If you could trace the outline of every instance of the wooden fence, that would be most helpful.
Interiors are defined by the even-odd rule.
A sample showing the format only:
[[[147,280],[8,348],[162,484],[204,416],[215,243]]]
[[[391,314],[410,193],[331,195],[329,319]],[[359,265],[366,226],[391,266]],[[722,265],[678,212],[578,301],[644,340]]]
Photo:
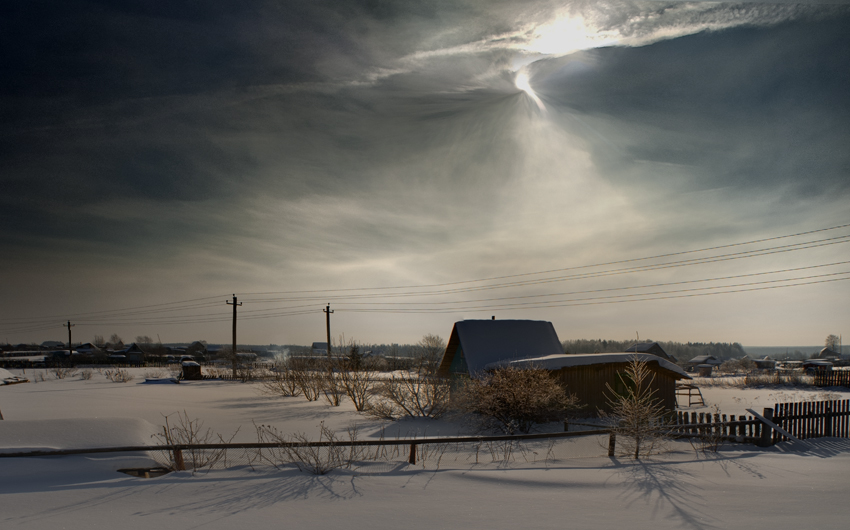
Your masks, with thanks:
[[[754,442],[761,438],[764,426],[761,421],[751,416],[740,415],[740,416],[721,414],[686,412],[679,411],[672,417],[672,423],[669,427],[673,434],[687,437],[692,436],[711,438],[730,439],[738,441]]]
[[[798,439],[802,439],[822,437],[835,437],[850,438],[850,400],[833,400],[831,401],[783,403],[775,405],[772,419],[774,423]],[[773,443],[789,439],[774,430],[772,438]]]
[[[186,469],[183,452],[243,450],[247,449],[257,451],[290,448],[342,448],[378,446],[409,446],[407,461],[411,464],[417,464],[417,447],[432,445],[463,444],[479,444],[491,442],[505,442],[536,441],[578,437],[611,433],[609,429],[598,428],[593,430],[569,432],[541,433],[512,435],[439,437],[404,439],[359,440],[298,441],[273,443],[205,443],[154,445],[76,449],[9,452],[0,452],[0,458],[15,458],[137,452],[163,452],[171,455],[174,469],[181,470]],[[613,445],[609,445],[609,452],[613,451]]]
[[[813,384],[816,386],[821,387],[841,386],[850,387],[850,371],[842,370],[843,371],[815,372]]]

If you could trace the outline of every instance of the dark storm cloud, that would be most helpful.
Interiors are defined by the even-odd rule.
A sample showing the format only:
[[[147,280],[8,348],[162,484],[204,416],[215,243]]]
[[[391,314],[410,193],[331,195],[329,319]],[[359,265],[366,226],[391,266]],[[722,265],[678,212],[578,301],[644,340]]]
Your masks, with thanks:
[[[527,25],[546,21],[560,5],[552,1],[517,7],[512,2],[331,2],[94,2],[74,3],[28,2],[6,7],[0,21],[0,161],[3,240],[92,241],[124,249],[143,248],[161,231],[160,244],[197,244],[214,233],[251,236],[255,197],[318,204],[317,197],[357,204],[356,213],[379,209],[398,216],[390,228],[373,219],[348,224],[336,244],[388,248],[435,244],[451,239],[448,226],[483,227],[506,206],[499,193],[522,172],[522,139],[515,134],[526,102],[513,85],[512,61],[528,38]],[[828,21],[799,21],[782,28],[731,30],[633,48],[591,50],[592,67],[575,76],[535,76],[535,85],[553,105],[586,117],[587,135],[605,177],[615,181],[633,177],[632,161],[662,162],[712,170],[695,187],[738,185],[744,175],[750,186],[790,181],[809,157],[821,182],[836,183],[836,170],[846,163],[834,150],[846,137],[846,97],[836,89],[846,81],[846,38],[838,31],[847,18]],[[729,24],[741,16],[779,20],[796,10],[701,8],[614,3],[600,26],[653,42],[653,31]],[[792,140],[808,145],[792,159],[774,156]],[[592,11],[593,2],[577,2],[576,12]],[[660,178],[653,174],[638,176],[645,184]],[[298,232],[294,217],[286,233]],[[794,139],[789,130],[806,132]]]
[[[404,150],[386,130],[412,128],[411,123],[397,123],[386,114],[399,112],[392,99],[408,88],[401,77],[386,84],[384,92],[370,94],[343,87],[388,60],[416,51],[416,47],[439,23],[436,4],[372,2],[275,2],[163,4],[155,2],[30,2],[5,7],[0,30],[0,116],[0,167],[3,177],[5,215],[10,219],[33,209],[126,200],[181,201],[228,199],[256,191],[250,186],[267,185],[291,197],[306,193],[346,193],[370,171],[375,159]],[[417,83],[420,95],[444,88],[434,75],[406,80]],[[34,234],[51,230],[49,217],[27,225]],[[459,62],[441,78],[457,72],[464,63]],[[366,156],[378,143],[386,147]]]
[[[681,167],[681,176],[696,176],[693,188],[730,187],[742,192],[789,186],[788,201],[802,195],[824,195],[850,192],[850,101],[850,31],[850,17],[845,9],[843,15],[825,20],[802,19],[772,27],[736,28],[684,37],[639,48],[610,48],[587,51],[565,58],[539,62],[534,82],[547,103],[586,118],[579,125],[594,143],[595,159],[611,179],[628,185],[635,162],[670,164]],[[631,183],[645,186],[651,179]]]

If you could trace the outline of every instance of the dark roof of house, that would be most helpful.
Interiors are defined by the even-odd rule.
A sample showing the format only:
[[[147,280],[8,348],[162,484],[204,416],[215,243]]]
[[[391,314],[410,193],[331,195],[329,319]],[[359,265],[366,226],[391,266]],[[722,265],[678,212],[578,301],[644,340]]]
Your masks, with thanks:
[[[719,360],[713,356],[709,355],[699,355],[701,356],[696,356],[691,359],[686,363],[690,364],[720,364]]]
[[[642,343],[637,343],[624,350],[627,352],[646,353],[654,355],[670,361],[675,361],[675,359],[668,355],[657,342],[644,342]]]
[[[447,373],[459,345],[460,346],[470,374],[476,374],[484,371],[486,365],[504,360],[523,359],[563,354],[563,349],[551,322],[528,320],[463,320],[455,323],[446,350],[440,363],[439,372]]]

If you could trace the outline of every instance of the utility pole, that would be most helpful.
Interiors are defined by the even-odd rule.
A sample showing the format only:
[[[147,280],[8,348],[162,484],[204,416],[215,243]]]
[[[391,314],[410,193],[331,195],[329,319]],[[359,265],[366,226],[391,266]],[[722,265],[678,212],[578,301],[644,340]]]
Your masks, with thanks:
[[[329,302],[327,306],[323,311],[326,315],[326,321],[327,343],[327,347],[328,361],[331,362],[331,343],[330,320],[330,314],[335,311],[330,310]]]
[[[68,329],[68,338],[69,336],[68,345],[69,355],[71,355],[72,349],[72,335],[71,328],[76,326],[70,323],[70,321],[69,321],[62,327],[67,327]]]
[[[237,337],[236,333],[237,325],[237,306],[241,306],[243,303],[237,303],[237,298],[234,293],[232,302],[226,301],[227,305],[233,305],[232,334],[232,375],[234,379],[237,377]]]

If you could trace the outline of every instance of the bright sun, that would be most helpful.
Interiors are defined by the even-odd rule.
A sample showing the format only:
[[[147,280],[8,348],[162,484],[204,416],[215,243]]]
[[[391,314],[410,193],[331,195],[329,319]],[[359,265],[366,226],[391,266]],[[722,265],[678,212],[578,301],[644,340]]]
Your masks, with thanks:
[[[546,110],[545,106],[531,86],[527,73],[523,72],[519,72],[515,79],[515,86],[522,91],[532,99],[540,110],[545,112]]]
[[[516,87],[521,90],[529,94],[533,94],[533,91],[529,83],[528,75],[525,73],[520,73],[516,76],[515,83]]]

